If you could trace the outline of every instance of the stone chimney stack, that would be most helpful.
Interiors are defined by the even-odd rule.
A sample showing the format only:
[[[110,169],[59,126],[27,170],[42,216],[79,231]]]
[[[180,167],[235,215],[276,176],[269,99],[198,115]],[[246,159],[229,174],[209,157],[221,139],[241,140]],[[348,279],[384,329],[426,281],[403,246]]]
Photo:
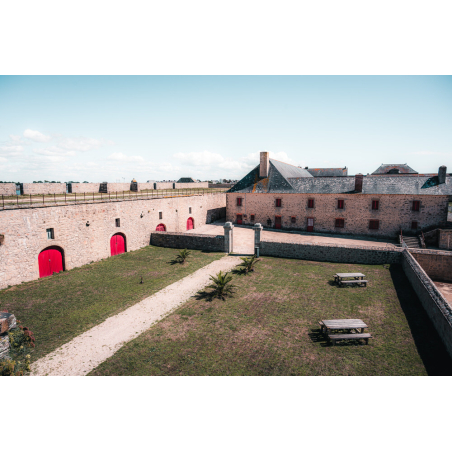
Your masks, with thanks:
[[[261,152],[260,155],[260,161],[259,176],[262,178],[266,178],[268,177],[269,169],[269,152]]]
[[[360,193],[362,193],[363,181],[363,174],[359,174],[361,173],[355,175],[355,192]]]
[[[444,166],[440,166],[438,172],[438,176],[439,184],[442,184],[446,182],[446,175],[447,167],[443,165]],[[261,159],[262,161],[262,156]]]

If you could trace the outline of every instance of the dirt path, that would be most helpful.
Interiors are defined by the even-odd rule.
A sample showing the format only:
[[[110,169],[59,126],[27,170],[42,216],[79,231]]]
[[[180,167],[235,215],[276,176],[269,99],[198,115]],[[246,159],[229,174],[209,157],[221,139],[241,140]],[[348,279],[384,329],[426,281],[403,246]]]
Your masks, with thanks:
[[[61,347],[32,364],[31,369],[31,375],[67,375],[78,376],[85,375],[115,353],[119,348],[145,331],[153,324],[182,304],[208,284],[210,275],[217,274],[220,270],[229,271],[242,261],[236,256],[226,256],[200,269],[188,276],[170,285],[122,312],[109,318],[104,322],[80,335]]]

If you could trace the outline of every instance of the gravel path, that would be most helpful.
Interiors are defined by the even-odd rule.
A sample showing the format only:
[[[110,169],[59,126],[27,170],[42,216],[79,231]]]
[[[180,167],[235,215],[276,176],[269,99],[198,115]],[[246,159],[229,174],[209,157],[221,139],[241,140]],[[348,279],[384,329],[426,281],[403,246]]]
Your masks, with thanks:
[[[229,271],[242,261],[236,256],[225,256],[196,271],[192,274],[170,285],[122,312],[109,318],[99,325],[89,330],[32,364],[31,369],[31,375],[38,375],[79,376],[87,374],[112,355],[126,343],[135,338],[165,316],[185,302],[203,288],[210,283],[209,277],[221,271]]]

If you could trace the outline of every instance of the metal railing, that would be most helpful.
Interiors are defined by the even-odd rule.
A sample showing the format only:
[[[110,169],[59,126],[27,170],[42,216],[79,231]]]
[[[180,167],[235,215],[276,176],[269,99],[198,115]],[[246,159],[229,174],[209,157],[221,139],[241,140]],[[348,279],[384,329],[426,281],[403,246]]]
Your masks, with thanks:
[[[216,189],[214,188],[191,188],[189,189],[170,189],[152,190],[112,192],[108,193],[77,193],[45,194],[8,196],[2,195],[0,205],[0,210],[18,209],[24,208],[50,206],[67,205],[86,203],[94,203],[141,200],[181,197],[194,196],[202,196],[208,194],[218,194],[226,192],[227,188]]]

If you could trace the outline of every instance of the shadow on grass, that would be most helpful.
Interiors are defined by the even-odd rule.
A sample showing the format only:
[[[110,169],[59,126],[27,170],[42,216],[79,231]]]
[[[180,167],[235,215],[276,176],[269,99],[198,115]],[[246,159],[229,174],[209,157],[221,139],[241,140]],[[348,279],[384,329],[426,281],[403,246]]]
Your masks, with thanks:
[[[395,289],[402,309],[408,322],[415,344],[428,374],[436,376],[448,376],[452,375],[452,360],[432,323],[407,278],[400,265],[391,265],[390,272]]]
[[[200,290],[194,297],[195,299],[199,301],[203,301],[212,302],[215,298],[215,297],[212,291]]]

